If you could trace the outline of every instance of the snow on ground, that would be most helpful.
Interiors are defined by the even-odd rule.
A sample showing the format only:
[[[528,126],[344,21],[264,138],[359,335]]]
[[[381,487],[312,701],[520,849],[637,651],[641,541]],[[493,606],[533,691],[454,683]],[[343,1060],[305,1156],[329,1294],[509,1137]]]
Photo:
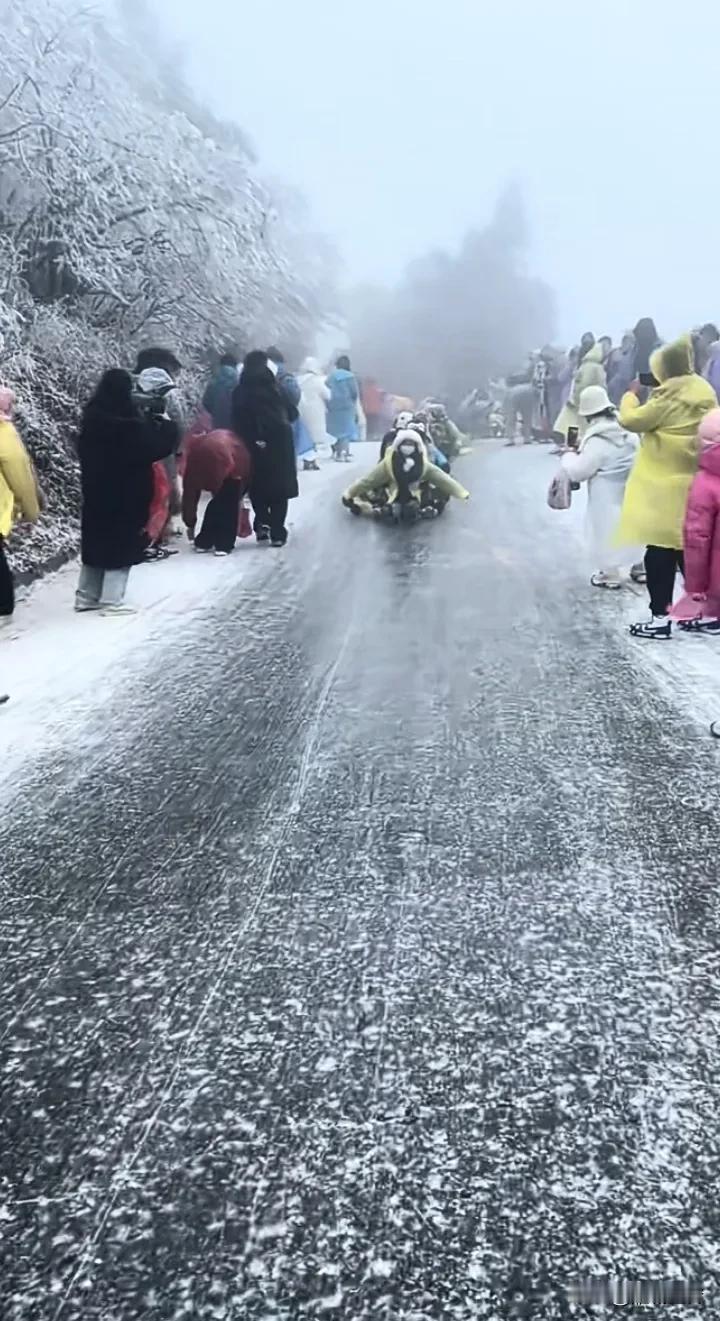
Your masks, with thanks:
[[[137,668],[139,677],[151,651],[159,654],[195,621],[197,627],[214,598],[257,580],[260,588],[277,552],[257,548],[253,540],[242,543],[227,561],[196,555],[183,539],[180,554],[167,562],[137,567],[131,577],[128,600],[140,608],[136,617],[110,619],[72,613],[77,567],[74,563],[34,586],[18,607],[12,635],[0,639],[0,693],[9,692],[11,701],[0,713],[1,746],[0,781],[13,776],[21,764],[77,733],[83,714],[103,701],[113,681]],[[628,624],[648,613],[645,589],[629,584],[622,594],[607,595],[608,627],[617,627],[640,670],[706,731],[710,721],[720,717],[720,639],[685,636],[676,631],[672,642],[640,642],[627,636]],[[544,447],[520,448],[499,458],[516,479],[519,506],[530,524],[537,508],[537,536],[555,540],[559,555],[573,556],[577,564],[577,607],[582,610],[592,567],[583,545],[585,493],[576,494],[571,511],[561,513],[547,509],[545,495],[555,464]],[[301,498],[290,506],[291,533],[306,534],[320,498],[334,500],[348,477],[348,471],[327,463],[318,474],[301,475]],[[524,556],[528,548],[520,534],[509,527],[506,543],[495,548],[496,558]],[[372,457],[369,445],[356,450],[356,469],[365,468]],[[472,500],[482,506],[482,491],[475,491]],[[593,645],[590,633],[586,644],[590,653]]]
[[[175,542],[181,552],[168,561],[138,566],[131,571],[127,600],[140,611],[136,616],[110,618],[74,613],[73,604],[79,565],[74,562],[34,585],[18,605],[10,633],[0,635],[0,693],[9,693],[10,701],[0,712],[2,747],[0,782],[13,777],[21,764],[76,735],[85,712],[104,700],[113,681],[137,668],[139,675],[151,650],[159,653],[206,612],[214,597],[246,587],[260,575],[269,575],[278,556],[293,553],[292,543],[285,552],[257,546],[253,537],[238,543],[235,553],[226,559],[197,555],[184,537]],[[300,474],[301,498],[291,503],[288,524],[292,538],[307,533],[320,501],[334,500],[348,479],[348,469],[328,462],[318,473]],[[357,463],[365,463],[366,455],[360,450]]]

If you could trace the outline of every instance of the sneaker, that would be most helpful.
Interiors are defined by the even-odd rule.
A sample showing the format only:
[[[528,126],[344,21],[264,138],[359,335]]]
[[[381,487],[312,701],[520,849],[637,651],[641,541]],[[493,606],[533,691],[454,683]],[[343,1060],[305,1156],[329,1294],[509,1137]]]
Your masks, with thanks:
[[[303,463],[303,471],[308,472],[316,472],[320,470],[318,462],[315,460],[308,461],[306,459]]]
[[[224,558],[228,557],[229,553],[225,551],[216,549],[214,552],[214,556],[217,558]]]
[[[268,543],[270,540],[270,529],[265,526],[260,526],[256,532],[256,539],[258,543]]]
[[[630,626],[630,634],[634,637],[656,640],[670,639],[672,634],[672,622],[668,616],[653,616],[649,621],[639,622]]]
[[[206,547],[198,546],[196,543],[193,548],[195,554],[205,555],[210,553],[210,548]]]
[[[133,616],[138,613],[137,608],[130,605],[122,604],[113,605],[111,604],[103,605],[101,604],[99,608],[102,615],[106,617],[112,616],[125,617]]]
[[[97,612],[100,608],[99,603],[87,601],[80,599],[76,599],[74,606],[74,611],[77,613],[84,613]]]
[[[715,635],[720,633],[720,619],[709,619],[697,618],[679,622],[679,628],[684,632],[696,634],[706,634]]]
[[[600,571],[592,575],[590,582],[593,587],[600,588],[613,591],[621,589],[622,583],[618,577],[609,575],[602,571]]]

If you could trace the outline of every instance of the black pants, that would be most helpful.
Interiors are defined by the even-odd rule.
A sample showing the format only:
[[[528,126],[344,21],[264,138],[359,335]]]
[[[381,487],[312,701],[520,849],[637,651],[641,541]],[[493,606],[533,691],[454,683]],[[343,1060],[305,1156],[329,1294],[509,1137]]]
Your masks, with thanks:
[[[208,504],[200,531],[195,538],[195,544],[198,549],[222,551],[228,553],[233,550],[237,536],[241,490],[241,482],[228,477],[218,492]]]
[[[654,616],[666,615],[672,603],[677,569],[684,573],[683,553],[679,550],[648,545],[645,556],[645,566],[651,611]]]
[[[271,540],[285,544],[288,534],[285,524],[288,511],[288,500],[269,503],[261,501],[251,496],[255,516],[254,527],[255,534],[261,539],[266,539],[267,529]]]
[[[14,611],[15,599],[13,580],[9,565],[5,554],[4,541],[0,536],[0,617],[11,617]]]

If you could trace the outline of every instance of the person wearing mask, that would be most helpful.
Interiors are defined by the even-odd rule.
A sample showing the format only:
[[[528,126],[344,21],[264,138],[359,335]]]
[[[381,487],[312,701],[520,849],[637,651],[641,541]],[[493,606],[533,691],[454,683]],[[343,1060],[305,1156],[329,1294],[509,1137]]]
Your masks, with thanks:
[[[238,381],[238,360],[234,354],[226,353],[221,356],[218,367],[207,386],[202,399],[202,405],[210,418],[213,431],[227,430],[231,427],[232,404],[232,396]]]
[[[0,630],[11,626],[15,604],[15,597],[13,577],[6,555],[5,545],[14,525],[16,514],[28,524],[38,521],[41,510],[40,495],[31,461],[13,422],[15,395],[10,389],[0,387]]]
[[[153,464],[178,452],[179,426],[163,411],[140,412],[133,396],[133,380],[127,371],[112,368],[103,375],[95,392],[84,409],[78,443],[82,498],[81,529],[81,571],[74,605],[78,612],[99,611],[107,615],[135,613],[124,601],[131,566],[141,562],[146,543],[146,527],[153,494]],[[146,373],[139,374],[141,387]],[[153,377],[159,369],[149,369]]]
[[[186,439],[183,490],[182,515],[188,535],[198,553],[214,552],[216,556],[227,556],[233,551],[238,533],[241,499],[251,480],[252,466],[249,452],[245,444],[230,430],[215,430],[203,435],[196,434]],[[199,499],[207,491],[212,497],[207,505],[200,530],[196,533]]]
[[[312,443],[312,451],[304,456],[304,470],[318,470],[318,456],[330,441],[327,431],[327,414],[326,407],[331,397],[331,393],[325,381],[324,373],[318,361],[311,356],[305,360],[299,379],[301,394],[299,409],[301,418]]]
[[[606,363],[607,387],[610,398],[615,407],[619,406],[623,396],[630,388],[635,377],[635,339],[633,331],[626,331],[622,338],[620,348],[613,349]]]
[[[587,505],[589,542],[600,568],[591,578],[592,586],[612,590],[618,590],[622,586],[621,563],[632,564],[634,553],[628,548],[624,556],[613,543],[622,508],[625,488],[635,459],[638,441],[621,427],[607,391],[601,386],[590,386],[583,391],[579,400],[579,415],[586,427],[580,452],[567,451],[560,462],[572,483],[587,483]]]
[[[419,517],[424,513],[435,515],[451,496],[465,502],[469,497],[469,492],[447,473],[430,462],[424,441],[419,431],[411,428],[398,432],[379,463],[364,477],[352,484],[342,496],[343,504],[355,514],[373,514],[384,507],[398,517]]]
[[[336,360],[335,368],[328,377],[326,383],[330,391],[330,399],[327,406],[327,429],[334,441],[333,448],[334,456],[337,461],[350,461],[350,445],[359,439],[357,406],[359,399],[359,391],[357,381],[351,369],[350,361],[348,355],[342,355]]]
[[[668,614],[673,598],[677,568],[682,569],[683,526],[689,489],[697,469],[698,457],[697,433],[702,418],[718,404],[710,384],[695,373],[691,339],[687,335],[653,353],[648,363],[648,371],[659,384],[642,405],[635,390],[624,395],[619,414],[620,426],[642,437],[638,454],[626,488],[618,535],[619,544],[646,545],[645,568],[652,619],[631,626],[632,636],[649,639],[669,638],[672,630]]]
[[[254,512],[254,530],[258,543],[268,543],[277,548],[285,547],[288,537],[286,524],[289,501],[299,495],[295,451],[291,424],[296,411],[282,395],[278,381],[269,366],[267,354],[262,351],[253,351],[246,356],[240,380],[233,397],[233,430],[249,449],[253,467],[249,493]]]
[[[581,432],[585,421],[579,417],[579,401],[583,391],[591,386],[606,388],[606,377],[603,362],[603,351],[599,342],[587,348],[585,352],[581,343],[578,365],[575,372],[570,395],[560,415],[555,422],[554,429],[566,443],[571,427]],[[582,340],[587,341],[588,336],[584,336]]]

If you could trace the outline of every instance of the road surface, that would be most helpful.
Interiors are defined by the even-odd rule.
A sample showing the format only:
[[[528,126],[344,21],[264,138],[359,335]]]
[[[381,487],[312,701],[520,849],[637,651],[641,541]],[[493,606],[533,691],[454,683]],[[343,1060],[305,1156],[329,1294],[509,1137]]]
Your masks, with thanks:
[[[570,1285],[579,1275],[692,1276],[711,1293],[720,1267],[720,1053],[717,748],[652,684],[617,619],[618,602],[591,590],[563,521],[517,487],[524,454],[486,449],[458,469],[475,498],[433,525],[397,530],[351,519],[333,498],[284,554],[269,551],[256,573],[144,658],[142,676],[119,674],[84,729],[37,764],[2,809],[0,936],[0,1237],[2,1321],[255,1321],[323,1317],[416,1320],[576,1316]],[[720,1315],[716,1301],[662,1312],[668,1316]]]

